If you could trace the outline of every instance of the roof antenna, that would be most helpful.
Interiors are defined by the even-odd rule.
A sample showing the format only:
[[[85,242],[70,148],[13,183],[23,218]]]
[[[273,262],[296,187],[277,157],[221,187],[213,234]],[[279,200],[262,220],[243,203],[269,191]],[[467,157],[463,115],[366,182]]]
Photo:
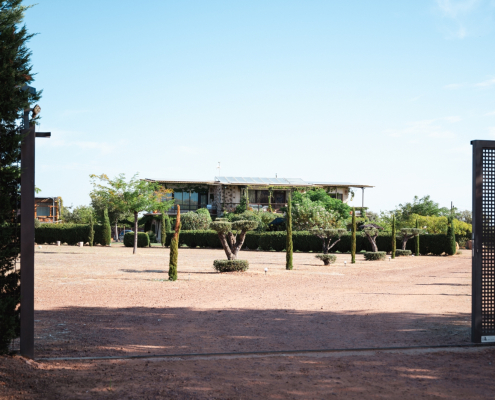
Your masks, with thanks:
[[[221,167],[220,164],[222,163],[218,162],[218,167],[217,165],[218,173],[219,178],[220,176]]]
[[[276,178],[278,178],[278,174],[276,172]]]

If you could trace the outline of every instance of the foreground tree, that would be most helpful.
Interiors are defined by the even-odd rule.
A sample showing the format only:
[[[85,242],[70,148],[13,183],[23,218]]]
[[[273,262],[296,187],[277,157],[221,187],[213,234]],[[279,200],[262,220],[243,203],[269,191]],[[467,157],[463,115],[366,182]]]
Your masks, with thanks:
[[[353,206],[352,213],[352,220],[351,247],[351,262],[353,265],[356,261],[355,257],[356,255],[356,220],[355,209]]]
[[[108,246],[111,245],[111,229],[110,222],[108,214],[108,211],[105,207],[103,215],[103,223],[102,232],[103,242],[105,242],[101,244],[104,246]]]
[[[27,47],[27,43],[33,35],[28,34],[26,27],[22,25],[25,11],[30,7],[21,5],[22,0],[0,0],[0,228],[0,353],[7,353],[11,340],[19,336],[20,328],[19,310],[20,294],[20,271],[15,268],[20,249],[19,227],[16,210],[20,209],[20,150],[23,127],[18,124],[23,115],[23,111],[40,98],[41,92],[34,94],[22,88],[33,81],[30,62],[31,53]]]
[[[402,242],[401,248],[402,250],[406,250],[407,241],[412,238],[419,236],[420,232],[420,229],[414,228],[402,228],[398,234],[399,235],[397,235]]]
[[[178,252],[179,244],[180,224],[181,226],[180,219],[180,205],[177,205],[177,216],[175,224],[175,232],[172,238],[170,246],[169,270],[168,275],[169,273],[169,280],[176,281],[178,277]]]
[[[237,221],[232,223],[227,221],[216,221],[211,223],[210,228],[216,231],[223,248],[226,254],[228,260],[236,260],[238,253],[244,242],[247,231],[256,229],[257,225],[256,221]]]
[[[383,229],[382,227],[375,224],[367,224],[362,226],[362,236],[367,237],[370,243],[372,248],[372,252],[378,252],[378,248],[376,242],[376,238],[378,237],[379,231]]]

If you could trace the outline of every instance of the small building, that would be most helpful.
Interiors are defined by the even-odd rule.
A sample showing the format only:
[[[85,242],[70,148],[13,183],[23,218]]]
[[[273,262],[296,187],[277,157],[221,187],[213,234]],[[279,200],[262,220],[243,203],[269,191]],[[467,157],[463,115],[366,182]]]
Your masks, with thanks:
[[[331,196],[341,200],[346,203],[352,198],[354,188],[362,189],[362,207],[364,207],[364,190],[374,186],[345,182],[330,182],[308,181],[297,178],[267,178],[245,177],[216,177],[210,181],[158,180],[146,179],[147,181],[156,182],[173,191],[169,196],[174,199],[175,205],[167,213],[171,215],[177,215],[177,205],[180,205],[181,213],[192,211],[202,208],[207,208],[212,215],[220,216],[225,212],[233,212],[241,202],[241,198],[247,194],[249,199],[249,208],[256,210],[277,212],[287,204],[288,192],[296,190],[303,191],[316,188],[323,188]]]
[[[34,215],[36,219],[43,223],[55,223],[59,221],[60,217],[60,213],[59,208],[60,198],[56,197],[35,197],[35,206]]]

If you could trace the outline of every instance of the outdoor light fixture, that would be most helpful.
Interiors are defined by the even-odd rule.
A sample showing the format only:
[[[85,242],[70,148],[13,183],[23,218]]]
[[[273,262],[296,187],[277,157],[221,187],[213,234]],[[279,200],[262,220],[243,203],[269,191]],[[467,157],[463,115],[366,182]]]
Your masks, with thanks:
[[[265,272],[265,276],[267,274],[268,270],[268,268],[265,268],[264,270]]]
[[[391,261],[391,257],[389,257],[389,261]]]
[[[345,261],[344,261],[344,262],[345,267],[347,262]]]
[[[36,105],[32,110],[32,118],[34,118],[40,113],[41,109],[39,105]]]

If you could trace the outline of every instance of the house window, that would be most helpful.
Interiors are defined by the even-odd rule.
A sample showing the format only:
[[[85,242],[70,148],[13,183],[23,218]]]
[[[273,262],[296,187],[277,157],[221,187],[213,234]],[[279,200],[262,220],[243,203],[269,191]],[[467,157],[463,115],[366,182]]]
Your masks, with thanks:
[[[335,198],[340,200],[343,201],[343,194],[339,193],[329,193],[329,195],[331,198]]]
[[[194,211],[201,207],[206,207],[206,193],[199,193],[192,191],[176,191],[173,193],[174,203],[176,205],[180,205],[181,211],[187,212],[190,211]],[[200,195],[201,197],[201,203],[200,205]]]
[[[36,213],[37,217],[49,217],[50,215],[50,207],[48,206],[38,206],[36,210]]]
[[[254,203],[269,204],[269,190],[251,190],[247,193],[249,193],[249,202]],[[286,204],[286,191],[275,190],[272,193],[271,203],[276,204]]]

